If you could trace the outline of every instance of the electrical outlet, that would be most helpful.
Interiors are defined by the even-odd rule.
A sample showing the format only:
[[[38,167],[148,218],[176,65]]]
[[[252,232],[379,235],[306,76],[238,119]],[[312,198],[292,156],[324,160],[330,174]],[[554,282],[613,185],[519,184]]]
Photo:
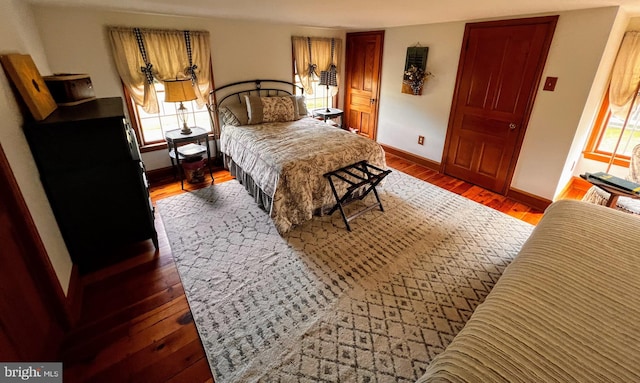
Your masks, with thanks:
[[[420,145],[424,145],[424,136],[419,136],[418,139],[418,144]]]

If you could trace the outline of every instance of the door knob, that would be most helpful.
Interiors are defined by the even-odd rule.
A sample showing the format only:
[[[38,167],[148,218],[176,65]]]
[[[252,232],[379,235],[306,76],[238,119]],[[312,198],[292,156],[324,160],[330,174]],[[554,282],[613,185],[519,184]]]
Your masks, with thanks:
[[[370,98],[370,103],[373,104],[375,104],[376,100],[377,99],[373,98],[371,100]]]
[[[512,130],[516,129],[516,124],[514,123],[510,123],[509,125],[509,129]]]

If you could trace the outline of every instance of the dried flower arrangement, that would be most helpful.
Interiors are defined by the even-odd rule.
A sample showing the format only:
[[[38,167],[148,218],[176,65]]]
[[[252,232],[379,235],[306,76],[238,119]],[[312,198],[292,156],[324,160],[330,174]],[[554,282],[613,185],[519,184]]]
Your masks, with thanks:
[[[409,69],[405,71],[404,83],[410,86],[412,90],[414,95],[418,95],[422,88],[426,79],[433,76],[432,73],[421,68],[412,65]]]

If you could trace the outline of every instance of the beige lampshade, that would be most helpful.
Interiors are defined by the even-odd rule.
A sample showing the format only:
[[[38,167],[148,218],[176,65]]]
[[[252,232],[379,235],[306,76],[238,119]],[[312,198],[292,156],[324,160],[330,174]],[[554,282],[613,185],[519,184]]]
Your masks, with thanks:
[[[185,80],[172,80],[164,82],[165,90],[165,102],[178,102],[195,100],[196,98],[191,79]]]

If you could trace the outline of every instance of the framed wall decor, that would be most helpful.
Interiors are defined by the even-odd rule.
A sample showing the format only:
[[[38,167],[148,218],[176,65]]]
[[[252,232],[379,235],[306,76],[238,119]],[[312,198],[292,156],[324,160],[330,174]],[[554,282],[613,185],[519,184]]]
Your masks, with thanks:
[[[429,47],[423,47],[419,46],[408,47],[407,50],[405,64],[405,71],[409,70],[412,65],[423,69],[421,70],[426,70],[426,66]]]
[[[422,88],[424,81],[424,77],[426,73],[426,66],[428,54],[428,47],[422,47],[418,44],[414,46],[407,48],[402,87],[402,93],[417,95],[422,94]]]
[[[0,55],[0,61],[6,73],[14,84],[29,109],[35,120],[39,121],[45,119],[58,107],[30,55],[14,54]]]

